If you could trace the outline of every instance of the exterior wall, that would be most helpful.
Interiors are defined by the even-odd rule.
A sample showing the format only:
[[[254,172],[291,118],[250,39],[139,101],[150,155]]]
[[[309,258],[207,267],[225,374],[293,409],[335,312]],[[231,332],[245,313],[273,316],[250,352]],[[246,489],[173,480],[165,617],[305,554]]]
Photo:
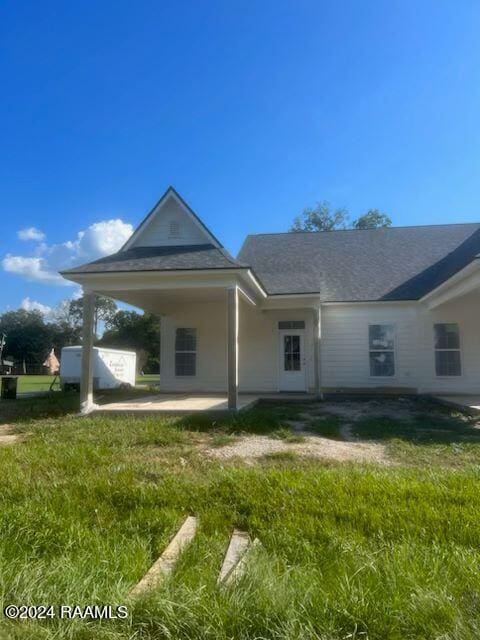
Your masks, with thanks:
[[[480,293],[469,295],[430,311],[421,303],[397,303],[330,305],[322,306],[320,359],[321,367],[321,384],[324,389],[386,389],[435,393],[480,393]],[[227,392],[227,362],[226,301],[179,305],[169,316],[162,319],[161,387],[163,391]],[[273,393],[278,391],[279,355],[278,320],[304,320],[306,324],[305,335],[305,350],[307,390],[314,391],[313,314],[311,309],[262,310],[247,303],[240,297],[239,320],[239,391]],[[457,322],[460,328],[462,371],[461,377],[438,378],[435,374],[433,336],[434,322]],[[393,324],[395,328],[395,377],[371,378],[369,365],[368,324]],[[197,331],[197,374],[193,377],[175,377],[174,354],[175,332],[176,327],[195,327]]]
[[[312,391],[315,385],[313,347],[313,313],[311,309],[274,310],[262,311],[246,303],[241,303],[239,326],[239,387],[241,391],[277,392],[280,361],[280,355],[278,331],[278,320],[305,320],[304,343],[307,391]]]
[[[226,302],[207,302],[205,303],[191,303],[187,305],[180,305],[168,316],[162,316],[161,323],[161,358],[160,381],[162,391],[226,392],[227,386],[227,360]],[[175,328],[197,328],[197,343],[196,376],[175,376]]]
[[[357,303],[348,305],[332,305],[322,306],[321,315],[321,344],[320,348],[321,374],[321,387],[326,388],[371,388],[380,387],[409,388],[417,386],[417,337],[418,331],[417,310],[414,303],[400,304],[365,304]],[[374,378],[370,376],[368,324],[394,324],[396,329],[395,352],[395,377]]]
[[[135,241],[134,246],[173,246],[210,243],[211,241],[202,230],[183,209],[174,198],[169,198],[163,205],[160,211],[152,220]],[[180,235],[173,237],[170,234],[170,225],[172,222],[178,224]]]
[[[321,346],[321,357],[322,387],[329,389],[371,389],[375,388],[414,389],[421,393],[480,393],[480,293],[473,293],[429,311],[426,306],[420,303],[327,305],[322,307]],[[392,323],[396,328],[395,362],[397,374],[393,377],[371,378],[369,368],[368,324]],[[462,375],[458,377],[436,377],[433,326],[435,322],[455,322],[459,324],[461,347]]]
[[[227,334],[226,327],[227,315],[226,302],[193,303],[176,307],[169,316],[162,317],[161,359],[161,371],[160,375],[162,391],[217,392],[227,392]],[[308,389],[314,389],[313,328],[313,317],[312,310],[298,310],[262,311],[243,300],[240,295],[239,314],[239,391],[244,392],[278,392],[279,349],[277,324],[279,320],[305,320],[305,347],[306,377]],[[197,328],[197,376],[175,376],[175,329],[181,327]]]
[[[431,392],[456,393],[480,393],[480,292],[475,292],[448,303],[446,303],[431,311],[422,308],[419,314],[420,325],[419,330],[419,370],[420,374],[419,391],[427,393]],[[435,376],[435,367],[433,343],[433,325],[437,322],[455,322],[459,324],[462,376],[439,378]]]

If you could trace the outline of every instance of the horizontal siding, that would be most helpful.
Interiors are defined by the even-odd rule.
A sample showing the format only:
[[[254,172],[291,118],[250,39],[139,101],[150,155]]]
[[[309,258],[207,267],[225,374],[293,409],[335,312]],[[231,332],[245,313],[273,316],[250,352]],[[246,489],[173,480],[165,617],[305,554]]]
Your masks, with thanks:
[[[433,311],[418,303],[365,305],[361,304],[323,306],[321,316],[321,366],[322,386],[330,388],[417,388],[420,392],[443,393],[453,392],[480,393],[480,296],[472,295]],[[162,319],[162,390],[167,391],[225,392],[227,387],[226,346],[226,302],[180,305],[166,318]],[[239,389],[245,392],[276,392],[278,388],[279,351],[278,344],[278,320],[305,320],[305,352],[308,390],[314,388],[313,317],[311,310],[262,311],[241,299],[239,314]],[[458,378],[436,378],[434,369],[433,322],[459,322],[462,351],[462,376]],[[396,376],[391,378],[371,378],[369,370],[368,324],[390,323],[396,326]],[[192,378],[174,376],[174,343],[176,327],[197,327],[197,375]]]
[[[423,309],[420,316],[419,365],[421,372],[420,390],[424,392],[463,393],[480,393],[480,293],[472,293],[457,300],[443,305],[431,311]],[[457,322],[459,326],[460,336],[462,375],[458,377],[438,378],[435,374],[435,367],[433,337],[433,325],[437,322]]]
[[[219,303],[201,303],[179,306],[167,317],[162,318],[161,385],[162,391],[223,392],[227,391],[227,368],[226,364],[227,350],[226,301]],[[276,392],[278,388],[279,349],[278,344],[278,320],[305,320],[305,352],[307,385],[310,390],[314,386],[312,319],[312,311],[273,311],[263,312],[240,298],[239,315],[239,390],[245,392]],[[193,327],[197,329],[197,375],[193,377],[176,377],[174,369],[175,327]]]
[[[322,307],[321,322],[321,358],[322,386],[345,388],[404,387],[416,386],[416,371],[417,315],[414,305],[357,305],[335,305]],[[369,324],[394,324],[396,328],[395,363],[395,377],[375,378],[370,377],[369,359],[368,328]]]
[[[152,220],[136,240],[133,246],[171,246],[212,243],[210,239],[203,230],[194,222],[189,214],[171,197],[164,203],[162,207],[154,216]],[[170,237],[170,222],[177,223],[181,234],[177,237]]]

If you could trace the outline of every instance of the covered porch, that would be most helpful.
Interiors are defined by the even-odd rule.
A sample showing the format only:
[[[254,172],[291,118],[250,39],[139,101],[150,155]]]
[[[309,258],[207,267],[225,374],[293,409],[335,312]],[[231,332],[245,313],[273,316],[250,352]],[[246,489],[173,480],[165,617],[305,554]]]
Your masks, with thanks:
[[[75,277],[83,286],[84,295],[82,347],[82,363],[80,393],[80,410],[85,414],[99,409],[93,399],[93,356],[95,295],[100,294],[159,315],[162,335],[169,322],[170,318],[183,309],[195,308],[195,303],[211,309],[211,317],[204,313],[203,322],[218,323],[219,334],[214,346],[217,355],[223,362],[212,362],[224,375],[224,379],[218,382],[224,393],[210,393],[208,388],[198,393],[166,393],[135,400],[113,403],[101,407],[101,411],[157,411],[240,410],[258,399],[250,394],[239,397],[239,312],[241,304],[256,306],[265,295],[261,287],[250,272],[233,269],[206,273],[202,270],[191,270],[173,273],[161,272],[86,274]],[[175,391],[181,392],[186,379],[191,386],[191,377],[178,370],[179,364],[175,362],[178,387]],[[195,323],[191,321],[183,324],[190,326]],[[157,346],[161,349],[161,335]]]
[[[307,399],[316,397],[320,394],[319,333],[320,315],[317,297],[270,301],[252,273],[245,269],[231,269],[206,273],[202,271],[83,274],[75,274],[75,280],[83,285],[84,294],[81,383],[80,388],[80,410],[85,414],[99,410],[103,412],[159,412],[184,413],[200,411],[238,411],[251,406],[263,398]],[[161,332],[159,336],[161,393],[138,399],[111,403],[99,406],[94,403],[93,381],[94,306],[97,293],[156,314],[160,317]],[[284,354],[279,352],[279,344],[283,346],[282,318],[287,318],[302,326],[301,354],[297,354],[300,371],[286,372],[293,374],[304,373],[300,388],[294,393],[278,394],[286,389],[277,385]],[[194,371],[187,371],[193,365],[183,357],[179,360],[178,332],[191,332],[194,326],[195,343],[192,347]],[[292,361],[297,355],[289,354]]]

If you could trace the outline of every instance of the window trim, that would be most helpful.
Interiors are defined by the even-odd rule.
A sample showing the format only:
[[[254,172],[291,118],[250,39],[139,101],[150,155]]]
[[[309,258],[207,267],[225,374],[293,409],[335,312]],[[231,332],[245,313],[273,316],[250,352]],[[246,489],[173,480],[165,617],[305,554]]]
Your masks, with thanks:
[[[378,321],[376,322],[369,322],[367,326],[367,363],[369,375],[369,378],[373,380],[393,380],[398,378],[398,368],[397,329],[397,325],[395,322],[387,321]],[[383,351],[393,353],[394,359],[394,374],[390,376],[372,375],[370,364],[370,353],[373,351]],[[370,326],[388,325],[393,328],[394,336],[394,342],[393,349],[370,349]]]
[[[174,329],[174,360],[173,365],[175,378],[195,378],[197,375],[197,368],[198,340],[198,328],[194,327],[176,326]],[[177,368],[176,357],[177,353],[195,353],[195,374],[177,374]],[[195,350],[177,350],[176,345],[177,331],[181,329],[187,329],[195,331]]]
[[[436,379],[445,380],[458,379],[464,376],[463,358],[462,337],[462,332],[460,323],[457,321],[444,320],[446,321],[433,321],[432,324],[433,354],[433,374]],[[444,325],[447,324],[453,324],[458,327],[459,349],[437,349],[435,346],[435,325]],[[436,351],[458,351],[460,356],[460,374],[456,375],[438,375],[436,369]]]

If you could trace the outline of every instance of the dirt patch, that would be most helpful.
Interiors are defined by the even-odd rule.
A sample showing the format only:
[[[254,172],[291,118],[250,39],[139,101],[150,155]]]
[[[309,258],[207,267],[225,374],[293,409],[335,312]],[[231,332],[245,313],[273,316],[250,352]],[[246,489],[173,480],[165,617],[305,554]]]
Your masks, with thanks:
[[[383,444],[372,442],[344,442],[306,434],[302,443],[290,443],[266,436],[243,435],[233,444],[218,448],[207,447],[203,450],[204,454],[211,458],[226,460],[235,458],[250,462],[269,454],[276,453],[292,452],[298,455],[326,459],[333,459],[341,461],[373,462],[383,464],[390,464]]]
[[[13,426],[9,424],[0,425],[0,446],[5,446],[13,444],[22,440],[25,438],[24,434],[12,434]]]

